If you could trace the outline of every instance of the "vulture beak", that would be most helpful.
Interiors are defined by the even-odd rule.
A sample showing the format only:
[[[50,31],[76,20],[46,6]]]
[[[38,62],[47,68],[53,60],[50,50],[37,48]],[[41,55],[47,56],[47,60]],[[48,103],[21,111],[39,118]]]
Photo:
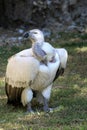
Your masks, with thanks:
[[[29,32],[27,32],[23,34],[23,38],[28,38],[29,36]]]

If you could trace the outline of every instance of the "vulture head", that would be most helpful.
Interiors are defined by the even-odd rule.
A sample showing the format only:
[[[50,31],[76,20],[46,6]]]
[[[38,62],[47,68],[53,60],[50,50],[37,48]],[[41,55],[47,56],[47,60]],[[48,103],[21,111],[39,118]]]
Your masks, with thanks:
[[[24,34],[24,38],[29,38],[32,42],[33,43],[39,42],[40,43],[44,42],[44,37],[43,32],[38,29],[35,29],[31,30],[27,32]]]

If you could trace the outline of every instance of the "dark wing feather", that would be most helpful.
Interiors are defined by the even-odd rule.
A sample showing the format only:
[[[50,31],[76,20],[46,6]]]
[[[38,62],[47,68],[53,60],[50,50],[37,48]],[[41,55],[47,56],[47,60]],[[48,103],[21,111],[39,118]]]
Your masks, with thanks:
[[[7,103],[10,104],[15,105],[19,105],[21,102],[21,94],[24,88],[21,88],[13,87],[7,83],[5,85],[5,89],[7,97]]]
[[[64,73],[64,68],[60,68],[60,66],[57,71],[54,79],[53,82],[61,75]]]

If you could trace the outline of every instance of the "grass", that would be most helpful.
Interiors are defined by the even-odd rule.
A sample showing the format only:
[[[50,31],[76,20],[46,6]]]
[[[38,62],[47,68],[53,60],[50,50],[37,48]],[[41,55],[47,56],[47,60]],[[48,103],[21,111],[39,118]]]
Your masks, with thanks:
[[[61,35],[60,39],[56,39],[56,41],[52,42],[52,45],[56,47],[62,47],[66,48],[69,54],[68,62],[67,67],[63,76],[59,77],[56,81],[53,86],[52,93],[49,105],[52,107],[56,107],[56,109],[51,113],[38,112],[38,111],[33,114],[25,114],[26,108],[20,107],[22,108],[18,107],[16,108],[12,106],[8,106],[6,103],[6,96],[4,88],[4,79],[7,61],[8,58],[12,55],[18,52],[23,49],[28,47],[29,46],[23,47],[25,46],[17,47],[7,47],[9,46],[0,47],[0,130],[87,130],[87,36],[86,34],[70,33],[62,33],[58,34]]]

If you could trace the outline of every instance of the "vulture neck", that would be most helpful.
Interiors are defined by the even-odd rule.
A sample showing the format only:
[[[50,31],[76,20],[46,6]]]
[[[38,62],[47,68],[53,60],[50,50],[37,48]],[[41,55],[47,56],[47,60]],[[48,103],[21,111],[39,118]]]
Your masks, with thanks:
[[[39,45],[42,45],[44,41],[44,38],[40,38],[42,39],[31,39],[32,44],[39,43]]]

